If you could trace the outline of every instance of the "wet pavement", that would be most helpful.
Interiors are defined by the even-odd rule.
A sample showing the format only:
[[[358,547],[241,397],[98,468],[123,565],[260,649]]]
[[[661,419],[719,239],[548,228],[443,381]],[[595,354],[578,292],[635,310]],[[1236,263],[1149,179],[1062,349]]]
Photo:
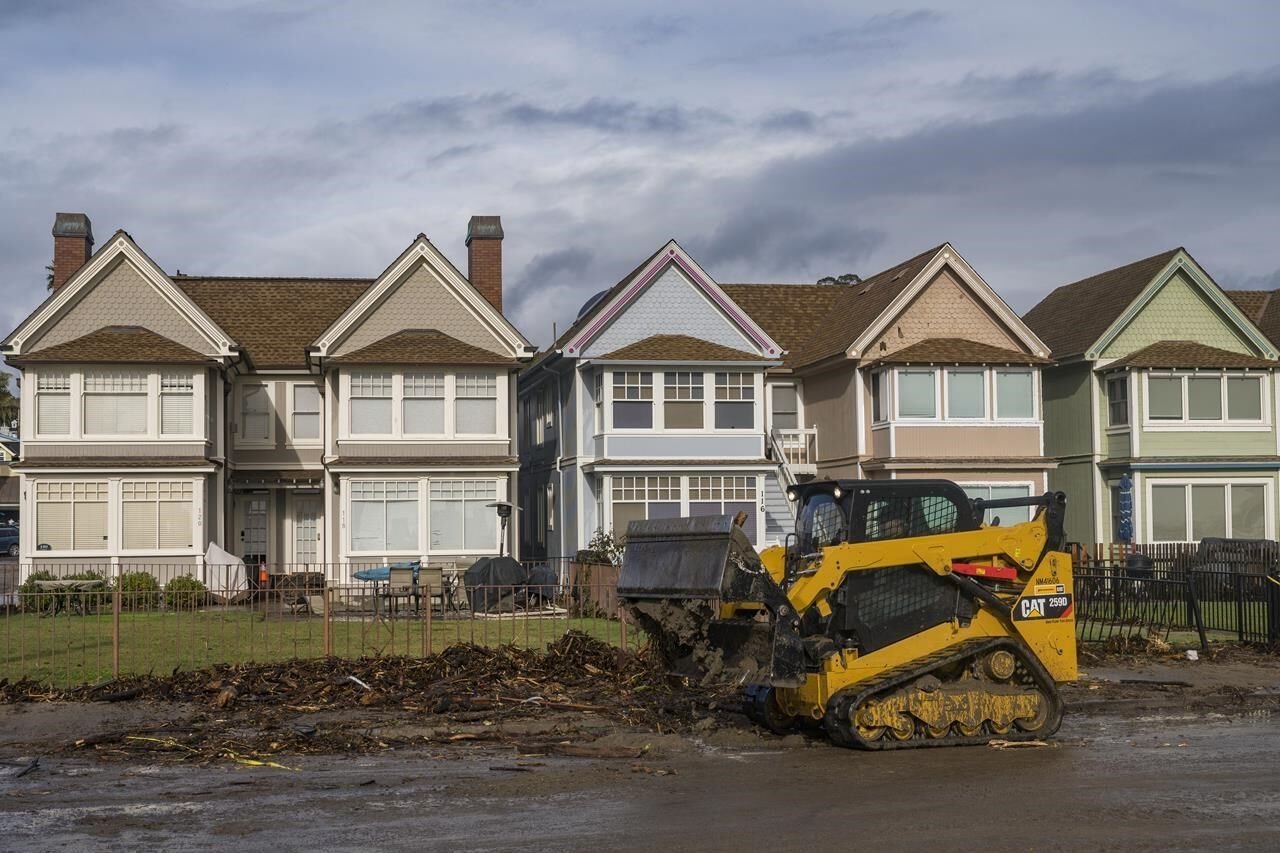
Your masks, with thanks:
[[[814,740],[780,749],[656,749],[640,761],[513,757],[510,753],[394,751],[365,756],[310,756],[279,759],[299,771],[220,764],[198,767],[53,757],[17,780],[0,772],[0,848],[6,849],[333,850],[745,850],[1280,850],[1280,726],[1266,710],[1227,715],[1203,710],[1146,716],[1070,715],[1053,747],[1028,749],[950,748],[876,754],[845,751]]]

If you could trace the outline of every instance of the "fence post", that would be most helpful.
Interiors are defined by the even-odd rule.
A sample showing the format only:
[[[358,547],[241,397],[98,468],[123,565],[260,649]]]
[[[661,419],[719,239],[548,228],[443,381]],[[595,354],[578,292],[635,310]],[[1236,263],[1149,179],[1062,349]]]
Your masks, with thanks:
[[[432,651],[432,601],[431,584],[429,582],[425,584],[425,593],[424,597],[427,603],[425,610],[424,625],[423,650],[423,658],[430,657]],[[442,594],[442,608],[444,599]]]
[[[113,586],[112,601],[112,670],[114,679],[120,676],[120,659],[121,597],[122,593],[119,572],[117,571],[116,582]]]
[[[1207,651],[1208,647],[1205,627],[1201,611],[1195,579],[1195,572],[1188,568],[1186,576],[1187,602],[1192,619],[1198,634],[1201,650]]]
[[[1244,643],[1245,639],[1245,617],[1244,594],[1243,575],[1238,571],[1238,567],[1234,567],[1232,573],[1234,582],[1236,597],[1236,615],[1238,642]]]
[[[331,614],[330,597],[331,589],[326,585],[322,591],[323,647],[323,653],[325,657],[330,657],[332,653],[331,620]]]
[[[1274,644],[1280,641],[1280,580],[1277,580],[1277,569],[1273,566],[1271,571],[1264,575],[1267,581],[1268,593],[1266,611],[1266,629],[1268,642]]]

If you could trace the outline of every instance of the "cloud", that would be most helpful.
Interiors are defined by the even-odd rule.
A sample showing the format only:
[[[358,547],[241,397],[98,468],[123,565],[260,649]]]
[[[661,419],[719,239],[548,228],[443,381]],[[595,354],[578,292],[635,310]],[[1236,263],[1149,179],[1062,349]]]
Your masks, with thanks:
[[[691,239],[692,251],[704,265],[714,268],[722,266],[751,272],[752,266],[771,271],[785,269],[808,273],[815,262],[825,263],[840,258],[846,265],[861,262],[883,242],[883,235],[873,229],[857,227],[847,222],[827,222],[806,210],[784,207],[756,207],[739,213],[721,223],[709,236]]]
[[[549,126],[573,127],[612,133],[632,132],[677,134],[684,133],[699,125],[728,123],[730,119],[722,113],[708,109],[690,109],[676,105],[648,106],[631,101],[621,101],[603,98],[593,98],[581,103],[560,107],[547,107],[526,102],[507,106],[500,115],[506,123],[519,127],[530,128]]]
[[[818,115],[806,110],[784,110],[765,116],[760,122],[761,129],[770,132],[797,132],[810,133],[817,129],[819,121]]]

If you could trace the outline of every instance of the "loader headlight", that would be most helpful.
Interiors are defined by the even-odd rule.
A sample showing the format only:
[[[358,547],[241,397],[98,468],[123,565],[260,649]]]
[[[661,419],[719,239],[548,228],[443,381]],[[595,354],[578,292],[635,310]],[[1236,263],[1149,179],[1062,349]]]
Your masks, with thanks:
[[[792,502],[796,501],[798,496],[796,491],[792,488],[788,488],[786,491],[786,498]]]
[[[843,494],[841,487],[835,487],[833,491],[833,495],[836,499],[840,499]]]

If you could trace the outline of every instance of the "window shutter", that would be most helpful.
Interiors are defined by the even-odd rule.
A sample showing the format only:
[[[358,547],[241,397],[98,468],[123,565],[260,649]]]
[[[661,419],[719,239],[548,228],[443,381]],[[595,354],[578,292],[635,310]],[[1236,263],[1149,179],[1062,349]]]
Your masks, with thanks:
[[[153,501],[125,501],[122,505],[123,527],[123,549],[155,549],[157,545],[157,529],[156,506]]]
[[[193,396],[189,394],[163,394],[161,398],[161,433],[167,435],[190,435],[193,430]]]
[[[47,545],[52,551],[72,550],[72,504],[68,502],[55,502],[39,501],[37,505],[36,533],[37,545]]]
[[[37,420],[37,432],[42,435],[66,435],[70,433],[70,397],[66,394],[47,394],[41,393],[36,396],[38,401]]]

